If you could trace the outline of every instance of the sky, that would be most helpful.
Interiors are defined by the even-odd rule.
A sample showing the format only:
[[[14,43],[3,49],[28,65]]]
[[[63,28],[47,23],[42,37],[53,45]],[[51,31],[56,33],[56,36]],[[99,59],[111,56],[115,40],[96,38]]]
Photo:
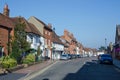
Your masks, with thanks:
[[[106,42],[108,46],[110,42],[114,43],[115,41],[116,24],[120,24],[120,0],[0,0],[0,10],[1,14],[3,12],[3,8],[5,4],[8,4],[10,11],[10,17],[14,17],[19,16],[25,17],[27,20],[30,16],[34,16],[41,20],[46,24],[51,23],[53,28],[55,28],[55,32],[60,36],[63,35],[64,29],[68,30],[69,32],[73,33],[73,34],[77,40],[79,42],[83,44],[83,46],[93,48],[98,48],[102,46],[106,46],[105,41],[106,38]]]

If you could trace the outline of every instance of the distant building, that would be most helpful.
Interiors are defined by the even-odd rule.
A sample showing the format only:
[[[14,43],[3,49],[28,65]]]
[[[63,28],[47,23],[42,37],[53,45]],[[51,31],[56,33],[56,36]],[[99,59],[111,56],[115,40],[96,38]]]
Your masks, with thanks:
[[[60,39],[60,37],[54,32],[56,31],[53,31],[52,42],[52,55],[53,59],[60,59],[60,57],[62,54],[63,52],[64,54],[64,45]]]
[[[66,30],[64,30],[64,35],[60,37],[66,40],[69,44],[68,50],[70,54],[76,54],[78,52],[76,50],[77,46],[77,42],[74,36],[73,35],[73,34]]]

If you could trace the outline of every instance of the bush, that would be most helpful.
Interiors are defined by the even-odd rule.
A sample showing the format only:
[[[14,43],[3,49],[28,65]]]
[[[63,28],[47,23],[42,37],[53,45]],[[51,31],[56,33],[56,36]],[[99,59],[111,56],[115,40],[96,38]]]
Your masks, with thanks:
[[[17,61],[16,60],[11,58],[8,56],[6,57],[4,57],[0,59],[1,60],[1,64],[3,68],[11,68],[16,66],[17,65]]]
[[[35,62],[35,56],[33,54],[29,54],[26,56],[27,57],[23,59],[23,63],[25,64],[29,64]]]

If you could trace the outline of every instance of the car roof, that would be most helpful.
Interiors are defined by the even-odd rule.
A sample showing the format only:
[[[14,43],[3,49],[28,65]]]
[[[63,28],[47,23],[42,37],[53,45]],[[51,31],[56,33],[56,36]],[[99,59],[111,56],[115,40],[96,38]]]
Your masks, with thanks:
[[[101,54],[104,55],[111,55],[107,53],[105,54]]]
[[[102,54],[101,57],[104,56],[104,57],[107,56],[113,57],[109,54]]]

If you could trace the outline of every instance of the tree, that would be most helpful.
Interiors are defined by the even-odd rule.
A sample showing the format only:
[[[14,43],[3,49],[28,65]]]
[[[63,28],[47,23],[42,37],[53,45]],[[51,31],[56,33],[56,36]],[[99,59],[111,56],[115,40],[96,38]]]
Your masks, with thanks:
[[[25,31],[25,25],[26,27],[25,22],[24,24],[21,20],[21,18],[20,18],[18,23],[16,25],[14,29],[14,35],[13,39],[11,43],[12,49],[11,57],[15,58],[19,63],[20,59],[20,55],[21,56],[23,52],[28,51],[26,50],[30,49],[30,42],[29,44],[26,40],[27,33]]]
[[[101,51],[105,50],[104,51],[107,49],[103,46],[102,46],[98,49]]]
[[[39,45],[37,51],[37,56],[40,56],[41,54],[41,50]]]

